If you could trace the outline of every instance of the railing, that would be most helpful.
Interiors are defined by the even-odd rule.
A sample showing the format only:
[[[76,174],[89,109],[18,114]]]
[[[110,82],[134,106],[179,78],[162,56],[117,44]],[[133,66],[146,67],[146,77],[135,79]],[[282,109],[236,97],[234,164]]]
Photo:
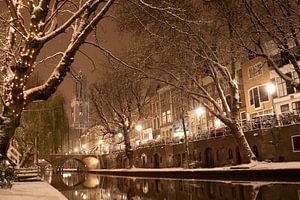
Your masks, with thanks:
[[[254,117],[252,120],[244,120],[240,122],[240,126],[241,125],[244,132],[261,129],[269,129],[275,127],[285,126],[300,123],[300,112],[289,112],[284,114],[276,115],[263,115]],[[188,141],[190,142],[210,139],[220,137],[225,137],[231,135],[230,129],[227,127],[221,127],[223,128],[214,129],[204,132],[200,134],[196,134],[188,137]],[[135,147],[136,148],[141,148],[157,146],[162,145],[183,143],[185,139],[173,138],[162,138],[160,139],[150,140],[146,142]]]
[[[42,176],[40,167],[33,167],[29,168],[23,168],[15,169],[16,181],[22,181],[37,180],[41,180],[41,178]]]
[[[261,129],[269,129],[274,127],[278,127],[290,125],[300,123],[300,112],[289,112],[284,114],[276,115],[263,115],[257,116],[250,120],[245,120],[239,122],[244,132]],[[195,134],[188,136],[188,141],[191,142],[195,141],[206,140],[221,137],[225,137],[231,135],[230,129],[227,127],[223,127],[216,129],[211,129],[207,131],[202,131],[201,133]],[[184,138],[158,138],[160,139],[149,140],[139,145],[133,146],[133,150],[134,149],[157,146],[164,145],[172,145],[177,144],[184,143]],[[114,153],[124,150],[115,150]]]
[[[296,124],[300,123],[300,113],[298,112],[289,112],[278,115],[263,115],[254,117],[252,120],[242,121],[241,120],[241,125],[243,129],[243,131],[247,132],[248,131],[260,129],[269,129],[269,128],[285,126],[289,125]]]

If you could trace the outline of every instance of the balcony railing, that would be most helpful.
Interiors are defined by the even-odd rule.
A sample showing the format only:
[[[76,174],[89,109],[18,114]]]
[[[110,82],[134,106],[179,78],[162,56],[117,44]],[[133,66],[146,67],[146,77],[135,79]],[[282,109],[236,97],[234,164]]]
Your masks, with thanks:
[[[254,117],[252,120],[247,120],[241,121],[241,125],[243,129],[243,131],[247,132],[248,131],[260,129],[267,129],[275,127],[285,126],[295,124],[300,123],[300,112],[288,112],[278,115],[263,115]]]
[[[244,132],[261,129],[269,129],[274,127],[278,127],[290,125],[300,123],[300,112],[289,112],[284,114],[276,115],[265,115],[257,116],[250,120],[244,120],[240,122],[240,126],[241,125]],[[227,127],[221,127],[223,128],[214,129],[204,132],[200,134],[195,134],[187,137],[189,142],[204,140],[221,137],[225,137],[231,135],[230,129]],[[159,139],[150,140],[135,147],[137,148],[141,148],[157,146],[162,145],[168,145],[184,143],[184,138],[161,138]]]

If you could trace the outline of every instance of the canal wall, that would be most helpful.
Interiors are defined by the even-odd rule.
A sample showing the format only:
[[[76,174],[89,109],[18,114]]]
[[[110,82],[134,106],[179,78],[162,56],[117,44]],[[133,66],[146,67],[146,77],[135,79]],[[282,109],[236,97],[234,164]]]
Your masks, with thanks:
[[[133,151],[135,166],[145,168],[155,168],[178,167],[186,167],[188,160],[191,167],[197,168],[200,167],[217,167],[241,164],[245,159],[241,154],[238,146],[233,136],[230,133],[225,135],[198,140],[189,141],[189,150],[190,154],[188,159],[187,157],[185,151],[185,143],[158,144],[146,146],[138,148]],[[300,124],[294,124],[285,126],[269,128],[270,129],[261,129],[245,132],[245,135],[250,146],[259,161],[285,162],[294,161],[300,161]],[[102,166],[101,168],[128,168],[128,162],[124,152],[117,152],[114,157],[104,156],[106,166]]]

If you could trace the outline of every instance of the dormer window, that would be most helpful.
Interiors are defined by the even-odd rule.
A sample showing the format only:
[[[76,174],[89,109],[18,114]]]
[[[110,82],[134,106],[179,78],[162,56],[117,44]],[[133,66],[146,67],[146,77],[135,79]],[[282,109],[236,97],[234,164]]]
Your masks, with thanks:
[[[263,67],[262,63],[258,63],[254,65],[249,67],[248,70],[248,76],[249,78],[253,78],[262,74],[263,72],[262,67]]]

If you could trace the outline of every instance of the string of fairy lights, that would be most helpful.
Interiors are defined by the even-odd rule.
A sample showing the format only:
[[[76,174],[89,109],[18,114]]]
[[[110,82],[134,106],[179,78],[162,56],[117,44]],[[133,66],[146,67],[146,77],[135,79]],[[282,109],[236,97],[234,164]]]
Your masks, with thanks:
[[[41,12],[41,9],[37,9],[37,7],[34,7],[32,0],[29,0],[28,5],[33,9],[29,31],[26,38],[23,34],[21,39],[25,43],[24,46],[20,48],[20,57],[14,66],[2,66],[0,71],[4,74],[2,96],[5,106],[8,107],[15,116],[19,116],[20,113],[16,113],[16,109],[20,110],[19,104],[16,102],[21,102],[21,110],[24,110],[27,103],[28,103],[24,92],[27,88],[25,86],[31,74],[34,70],[36,65],[35,61],[37,54],[37,47],[40,43],[36,41],[37,36],[42,36],[44,28],[44,23],[42,19],[38,19],[38,12]],[[17,23],[13,23],[14,18],[13,20],[12,16],[10,20],[9,35],[8,33],[6,48],[9,48],[15,42],[17,33],[20,33],[20,31],[16,31]],[[15,9],[16,15],[17,13],[17,18],[21,16],[21,10],[24,6],[22,1],[10,1],[10,4],[8,4],[8,9]],[[7,53],[6,55],[8,59],[13,56]],[[10,6],[13,5],[13,8]]]

